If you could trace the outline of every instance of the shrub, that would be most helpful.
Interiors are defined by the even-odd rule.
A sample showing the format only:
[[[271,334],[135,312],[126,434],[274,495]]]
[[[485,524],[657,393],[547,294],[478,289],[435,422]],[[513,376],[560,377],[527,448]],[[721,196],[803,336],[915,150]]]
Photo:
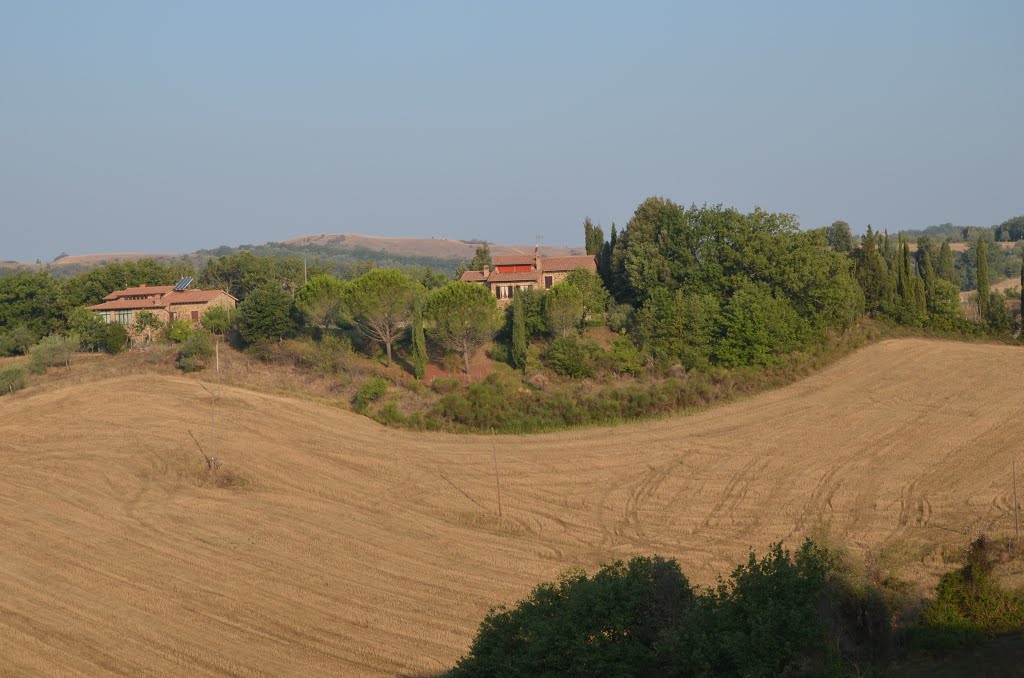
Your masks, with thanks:
[[[606,313],[607,326],[613,331],[619,333],[624,332],[630,325],[632,321],[634,310],[632,306],[628,304],[610,304]]]
[[[164,328],[164,335],[166,339],[177,343],[181,343],[185,341],[193,331],[192,325],[188,320],[182,319],[176,319],[167,323]]]
[[[1024,627],[1024,593],[1007,591],[998,584],[993,575],[997,546],[983,535],[971,544],[965,566],[944,575],[938,584],[935,601],[924,610],[918,627],[911,634],[915,643],[927,649],[939,649],[969,644],[986,635],[1016,631]]]
[[[54,334],[45,337],[30,349],[30,370],[35,373],[41,373],[51,366],[64,366],[69,368],[72,356],[77,352],[81,344],[80,338],[76,335],[63,336]]]
[[[122,352],[127,348],[129,340],[129,336],[127,331],[124,326],[118,323],[105,323],[100,334],[100,343],[99,348],[110,354],[116,354]]]
[[[596,357],[601,368],[617,374],[631,374],[640,372],[644,366],[644,356],[628,337],[617,337],[608,351],[602,351]]]
[[[445,394],[453,391],[457,389],[461,386],[461,381],[453,377],[440,377],[435,379],[434,379],[431,385],[432,390],[440,394]]]
[[[8,330],[0,335],[0,356],[6,356],[23,355],[27,353],[32,345],[37,342],[37,336],[27,327],[23,325],[18,325]]]
[[[21,365],[9,365],[4,367],[0,367],[0,395],[12,393],[25,387],[27,383],[27,375],[25,367]]]
[[[352,401],[353,410],[362,414],[366,413],[370,403],[377,401],[385,395],[388,389],[389,381],[379,377],[373,377],[362,384],[357,391]]]
[[[485,618],[468,653],[448,675],[455,677],[533,675],[653,676],[658,675],[775,676],[806,667],[808,660],[825,660],[824,629],[818,608],[831,564],[827,553],[807,541],[793,556],[777,544],[760,561],[753,555],[714,590],[703,592],[692,588],[674,560],[643,556],[607,565],[591,577],[580,571],[570,571],[554,584],[542,584],[514,609],[496,608]]]
[[[558,374],[576,379],[593,376],[593,366],[590,353],[583,344],[571,337],[560,337],[552,341],[543,355],[544,362]]]
[[[204,369],[215,351],[212,338],[209,332],[205,330],[198,330],[192,332],[181,345],[177,362],[179,368],[186,372],[194,372]]]

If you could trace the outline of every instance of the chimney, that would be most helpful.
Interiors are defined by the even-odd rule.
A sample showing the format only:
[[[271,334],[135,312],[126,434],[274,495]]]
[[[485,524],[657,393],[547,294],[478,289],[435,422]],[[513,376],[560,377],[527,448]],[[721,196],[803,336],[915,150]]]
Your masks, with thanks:
[[[539,244],[535,246],[534,250],[533,263],[533,270],[540,270],[539,259]]]
[[[483,267],[483,274],[485,278],[489,277],[490,270],[490,266],[486,263]]]

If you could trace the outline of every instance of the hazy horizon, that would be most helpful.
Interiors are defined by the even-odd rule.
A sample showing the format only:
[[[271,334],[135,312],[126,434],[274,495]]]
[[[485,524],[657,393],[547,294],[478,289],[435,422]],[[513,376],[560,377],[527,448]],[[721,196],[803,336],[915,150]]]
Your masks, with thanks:
[[[581,244],[583,217],[622,227],[643,198],[660,194],[682,203],[715,203],[796,213],[805,228],[845,219],[860,233],[867,224],[892,230],[948,223],[988,226],[1024,212],[1020,188],[1024,183],[1021,73],[1024,51],[1015,35],[1024,18],[1020,3],[868,3],[827,6],[823,3],[680,5],[676,3],[519,3],[514,6],[308,3],[295,7],[265,3],[176,3],[172,5],[112,2],[99,4],[14,3],[0,7],[0,149],[0,259],[49,260],[59,253],[180,252],[324,233],[480,239],[503,243]]]

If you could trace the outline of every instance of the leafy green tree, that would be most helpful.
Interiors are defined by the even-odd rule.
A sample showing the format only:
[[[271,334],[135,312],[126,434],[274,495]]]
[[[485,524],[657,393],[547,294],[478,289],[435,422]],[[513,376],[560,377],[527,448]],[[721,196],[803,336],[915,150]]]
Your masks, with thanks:
[[[1012,328],[1012,320],[1008,309],[1006,305],[1006,300],[1004,294],[998,290],[992,292],[989,314],[987,319],[990,331],[995,334],[1009,334]]]
[[[798,350],[809,327],[785,298],[773,296],[765,284],[747,283],[738,289],[722,310],[721,323],[722,338],[716,350],[717,359],[723,366],[732,367],[751,365],[769,365],[777,363],[783,355]]]
[[[720,307],[717,298],[711,294],[684,296],[682,292],[670,293],[665,289],[655,290],[636,314],[635,329],[641,348],[661,366],[666,367],[677,362],[690,369],[704,369],[710,366],[713,352],[718,340]]]
[[[412,358],[414,373],[417,379],[422,380],[425,376],[428,359],[425,336],[424,332],[422,300],[417,300],[414,308],[412,330]]]
[[[249,291],[245,299],[239,306],[237,319],[239,336],[248,345],[263,341],[276,341],[289,336],[297,330],[293,300],[287,292],[275,285],[262,286]]]
[[[549,331],[556,337],[563,337],[579,327],[583,320],[586,306],[584,296],[578,287],[561,282],[545,292],[544,297],[544,313]]]
[[[986,322],[989,316],[990,308],[990,291],[988,273],[988,267],[987,246],[983,237],[979,236],[977,243],[977,272],[976,276],[977,292],[977,302],[979,314],[982,322]]]
[[[26,325],[21,324],[12,327],[0,333],[0,356],[10,356],[27,354],[32,345],[39,339]],[[97,322],[102,322],[95,315],[82,309],[84,313],[96,319]]]
[[[45,372],[47,367],[60,366],[70,369],[71,359],[81,346],[81,338],[74,335],[65,335],[51,334],[41,340],[30,349],[30,370],[36,373]]]
[[[392,344],[401,337],[412,318],[414,307],[423,292],[423,287],[403,273],[392,269],[373,269],[345,286],[342,296],[342,307],[350,316],[363,335],[384,345],[388,367],[392,364]]]
[[[588,318],[604,312],[608,302],[609,295],[600,277],[593,272],[586,269],[575,269],[569,273],[560,284],[570,285],[579,289],[583,297],[584,311]]]
[[[235,322],[235,312],[227,307],[217,306],[209,309],[204,313],[201,319],[201,323],[204,328],[215,335],[223,335],[229,331]]]
[[[7,331],[15,327],[24,326],[35,336],[41,336],[61,328],[60,311],[58,305],[59,285],[47,271],[33,272],[20,271],[0,278],[0,332]]]
[[[160,320],[153,312],[143,310],[136,314],[134,325],[134,330],[142,339],[144,343],[148,343],[151,339],[154,332],[161,328],[162,324]]]
[[[492,294],[481,284],[463,282],[453,282],[431,292],[427,299],[426,314],[433,324],[432,335],[446,350],[460,354],[463,359],[466,375],[470,375],[470,359],[482,346],[492,339],[497,328],[498,318],[497,302]]]
[[[178,355],[177,366],[185,372],[195,372],[204,369],[210,359],[214,356],[215,348],[210,332],[203,330],[196,330],[182,343]]]
[[[522,371],[526,368],[528,353],[528,342],[526,326],[524,295],[517,292],[514,296],[511,311],[511,345],[510,356],[512,366]]]
[[[129,336],[125,327],[118,323],[102,323],[103,329],[101,335],[100,348],[108,353],[115,354],[122,352],[128,348],[129,340]]]
[[[316,327],[325,330],[338,322],[340,313],[345,283],[333,276],[321,274],[313,277],[299,290],[296,296],[296,305],[306,318]]]
[[[854,249],[854,239],[849,224],[841,220],[837,220],[831,226],[826,229],[828,245],[835,251],[845,253],[851,253]]]
[[[955,268],[951,247],[948,239],[942,242],[939,253],[937,272],[937,276],[941,279],[956,284],[959,289],[959,280]]]

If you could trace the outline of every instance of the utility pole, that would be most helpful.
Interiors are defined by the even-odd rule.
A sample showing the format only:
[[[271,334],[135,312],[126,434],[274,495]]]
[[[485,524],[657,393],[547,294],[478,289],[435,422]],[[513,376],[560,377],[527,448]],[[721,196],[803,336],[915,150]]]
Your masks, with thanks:
[[[304,286],[307,282],[308,284],[307,271],[307,262],[305,258],[303,259],[304,269]]]

